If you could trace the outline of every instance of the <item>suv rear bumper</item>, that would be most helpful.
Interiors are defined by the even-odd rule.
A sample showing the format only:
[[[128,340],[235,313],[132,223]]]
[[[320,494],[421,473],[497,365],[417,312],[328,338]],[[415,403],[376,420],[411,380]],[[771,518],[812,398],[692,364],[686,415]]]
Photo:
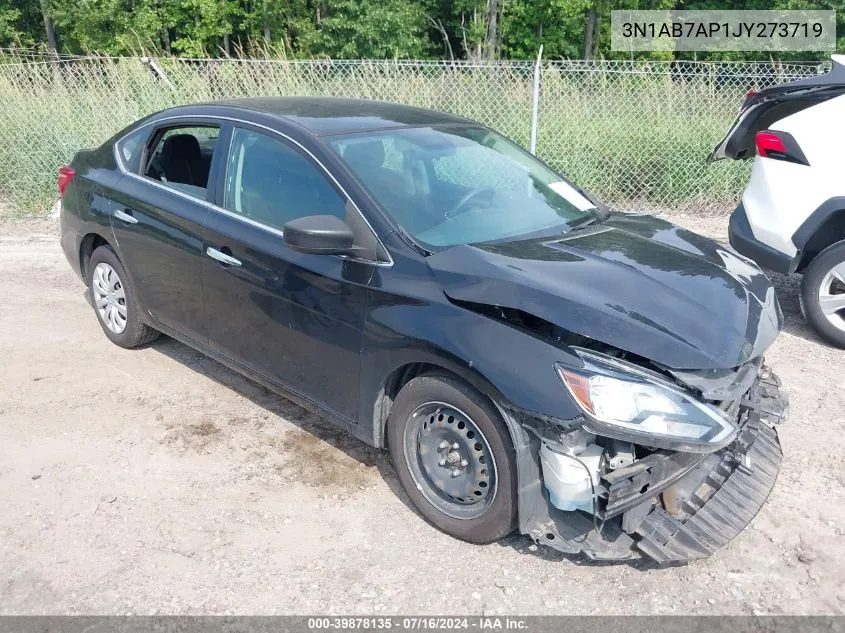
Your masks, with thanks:
[[[787,274],[794,272],[797,267],[798,259],[785,254],[758,240],[753,233],[743,203],[741,202],[731,214],[729,224],[729,242],[734,249],[741,254],[755,261],[760,267],[777,272]]]

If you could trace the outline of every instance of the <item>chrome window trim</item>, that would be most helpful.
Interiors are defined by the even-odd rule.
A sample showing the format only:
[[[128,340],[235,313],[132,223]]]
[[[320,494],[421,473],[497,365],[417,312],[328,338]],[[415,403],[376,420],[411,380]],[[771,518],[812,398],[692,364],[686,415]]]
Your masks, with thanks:
[[[135,129],[131,131],[124,135],[114,142],[113,147],[113,155],[115,159],[120,171],[124,174],[130,173],[126,168],[122,158],[118,149],[118,145],[125,139],[130,136],[137,131],[139,131],[145,127],[146,125]]]
[[[118,150],[118,144],[128,135],[125,135],[122,137],[113,144],[113,156],[116,162],[121,173],[125,174],[129,173],[126,169]]]
[[[310,157],[330,179],[357,212],[375,237],[383,252],[387,255],[387,262],[344,255],[336,255],[342,259],[360,262],[382,267],[392,267],[394,263],[392,256],[369,221],[345,189],[323,163],[309,150],[296,140],[284,133],[262,124],[240,119],[216,115],[186,114],[167,117],[148,122],[127,132],[113,143],[113,155],[122,174],[150,184],[194,202],[198,202],[212,210],[280,237],[284,235],[283,231],[256,221],[221,207],[211,202],[167,186],[155,180],[127,170],[117,149],[118,144],[131,135],[146,127],[157,126],[161,123],[169,121],[208,119],[218,120],[223,122],[238,123],[263,129],[288,141]]]

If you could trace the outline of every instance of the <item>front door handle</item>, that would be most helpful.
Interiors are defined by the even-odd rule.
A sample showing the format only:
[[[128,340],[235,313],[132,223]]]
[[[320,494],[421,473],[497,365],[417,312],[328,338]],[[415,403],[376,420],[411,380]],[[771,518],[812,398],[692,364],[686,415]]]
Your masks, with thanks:
[[[208,246],[206,253],[207,255],[223,264],[236,267],[241,266],[241,261],[217,249]]]
[[[133,216],[128,212],[119,209],[114,211],[114,217],[123,221],[130,224],[136,224],[139,220]]]

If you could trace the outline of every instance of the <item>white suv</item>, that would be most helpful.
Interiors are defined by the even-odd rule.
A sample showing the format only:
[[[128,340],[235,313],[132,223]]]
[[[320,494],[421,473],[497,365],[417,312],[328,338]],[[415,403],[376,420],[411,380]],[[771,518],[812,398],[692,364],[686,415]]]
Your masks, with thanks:
[[[708,160],[754,158],[750,181],[737,208],[731,215],[729,227],[730,243],[736,250],[754,260],[762,267],[781,273],[802,272],[801,303],[803,315],[823,338],[840,347],[845,346],[845,56],[833,55],[831,72],[749,93],[738,116],[726,136],[714,149]]]

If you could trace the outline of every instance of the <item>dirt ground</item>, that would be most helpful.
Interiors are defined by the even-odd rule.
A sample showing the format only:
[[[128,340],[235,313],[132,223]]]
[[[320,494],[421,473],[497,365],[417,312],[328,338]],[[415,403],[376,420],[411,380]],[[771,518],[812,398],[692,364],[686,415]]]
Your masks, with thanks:
[[[792,278],[775,278],[786,318],[785,330],[767,355],[792,399],[791,418],[780,428],[785,460],[772,497],[748,529],[710,559],[667,570],[640,563],[600,565],[537,548],[525,537],[512,536],[495,545],[475,546],[454,540],[428,525],[408,506],[386,455],[343,435],[309,413],[166,337],[144,349],[126,352],[108,342],[60,250],[53,220],[0,223],[0,614],[231,614],[339,613],[448,614],[845,614],[842,564],[845,559],[845,352],[825,346],[803,325]],[[726,218],[671,218],[699,232],[724,238]]]

